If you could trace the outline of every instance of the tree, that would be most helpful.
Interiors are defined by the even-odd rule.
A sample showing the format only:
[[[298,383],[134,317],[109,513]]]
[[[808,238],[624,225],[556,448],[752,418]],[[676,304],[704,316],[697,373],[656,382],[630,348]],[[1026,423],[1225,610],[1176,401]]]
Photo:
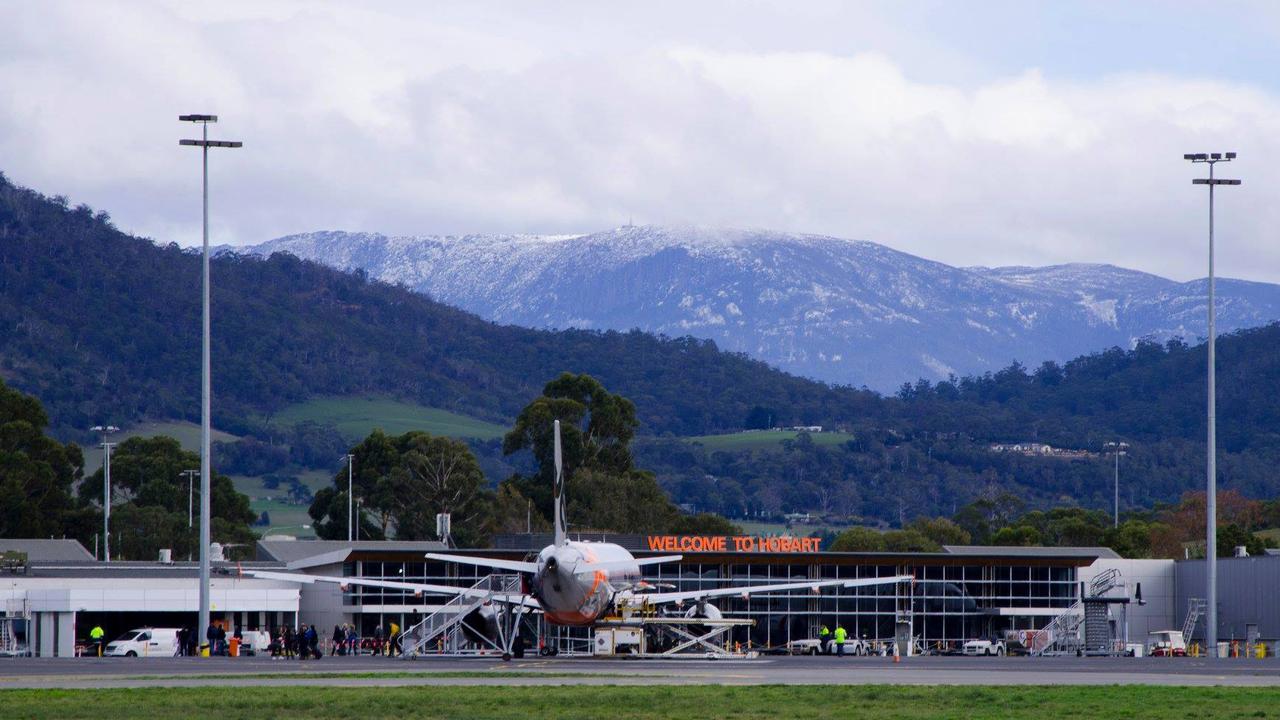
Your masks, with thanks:
[[[67,533],[75,534],[82,524],[74,518],[78,510],[71,490],[83,473],[83,455],[77,445],[60,443],[44,435],[48,420],[39,401],[35,398],[12,389],[0,380],[0,537],[17,538],[47,537]]]
[[[722,516],[712,513],[699,513],[692,515],[681,515],[674,520],[669,530],[672,534],[718,536],[734,536],[743,534],[743,529]]]
[[[592,530],[603,530],[622,533],[667,532],[680,516],[679,511],[668,499],[651,474],[635,470],[619,474],[584,468],[578,472],[566,488],[568,499],[568,516],[573,527]]]
[[[371,514],[378,528],[377,538],[387,538],[398,507],[397,475],[402,469],[402,449],[415,433],[407,433],[397,438],[389,436],[379,428],[375,428],[364,440],[349,451],[354,457],[354,467],[351,478],[354,485],[354,497],[361,502],[363,509]],[[348,483],[348,470],[344,468],[333,475],[334,488],[345,496]],[[347,512],[345,505],[338,516],[345,536]],[[327,507],[318,497],[312,502],[312,507]],[[313,512],[312,517],[320,521]],[[331,523],[335,516],[330,516]]]
[[[945,518],[925,518],[921,517],[907,525],[904,529],[916,531],[938,545],[966,545],[970,543],[971,537],[969,533],[954,522]]]
[[[1246,530],[1239,524],[1231,523],[1217,527],[1217,557],[1233,557],[1236,547],[1244,546],[1249,555],[1263,555],[1267,547],[1274,547],[1274,541],[1266,540]]]
[[[492,498],[485,488],[485,478],[470,448],[462,441],[420,433],[408,438],[402,458],[402,471],[396,483],[398,506],[395,516],[397,539],[435,538],[435,518],[438,513],[450,513],[454,540],[463,547],[477,547],[485,537]]]
[[[886,549],[884,534],[871,528],[859,526],[848,529],[841,533],[831,544],[829,550],[833,552],[880,552]]]
[[[198,553],[198,527],[188,528],[188,486],[183,471],[200,466],[200,459],[196,453],[184,450],[176,439],[166,436],[127,438],[112,452],[112,532],[120,558],[153,559],[160,549],[172,549],[178,556]],[[211,478],[211,540],[232,548],[231,557],[247,557],[255,537],[250,527],[259,517],[252,511],[248,497],[237,491],[229,477],[215,472]],[[81,484],[80,495],[83,503],[101,502],[104,470],[100,469]]]
[[[307,513],[312,519],[312,526],[318,538],[326,540],[345,540],[348,536],[348,501],[344,483],[342,491],[332,487],[325,487],[316,492]],[[361,540],[381,540],[386,539],[381,526],[360,509],[353,507],[352,514],[357,519],[356,530],[352,537]]]
[[[896,552],[939,552],[941,548],[940,544],[914,529],[906,529],[902,530],[890,531],[883,534],[884,547],[887,551]]]
[[[551,525],[545,518],[533,509],[532,501],[522,495],[513,483],[503,482],[499,486],[495,495],[489,521],[489,530],[491,534],[503,533],[546,532],[551,530]]]
[[[532,499],[537,509],[546,517],[551,517],[552,489],[554,477],[553,422],[560,419],[563,468],[566,481],[571,479],[579,467],[623,475],[633,468],[629,445],[638,425],[634,404],[628,399],[610,393],[591,376],[564,373],[544,386],[543,394],[525,407],[518,416],[514,427],[503,439],[503,453],[508,455],[527,449],[532,452],[538,466],[538,474],[531,476],[516,476],[511,479],[523,495]]]
[[[756,405],[749,412],[744,420],[744,427],[747,429],[769,429],[777,425],[778,415],[772,408]]]

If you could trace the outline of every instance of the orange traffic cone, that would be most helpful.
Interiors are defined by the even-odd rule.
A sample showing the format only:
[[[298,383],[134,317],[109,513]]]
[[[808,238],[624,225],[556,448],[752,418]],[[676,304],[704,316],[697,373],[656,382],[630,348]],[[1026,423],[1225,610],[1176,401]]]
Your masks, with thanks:
[[[893,643],[893,650],[894,652],[893,657],[893,661],[895,664],[900,663],[899,645],[896,639]]]

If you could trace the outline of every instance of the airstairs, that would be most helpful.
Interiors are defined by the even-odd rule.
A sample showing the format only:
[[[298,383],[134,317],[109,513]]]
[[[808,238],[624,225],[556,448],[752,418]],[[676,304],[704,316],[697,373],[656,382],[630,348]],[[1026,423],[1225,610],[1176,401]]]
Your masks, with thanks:
[[[16,617],[2,617],[0,621],[0,657],[13,657],[27,654],[27,649],[20,644],[14,626],[23,619]]]
[[[1207,608],[1207,603],[1205,599],[1201,598],[1188,598],[1188,610],[1182,630],[1182,635],[1185,642],[1189,643],[1199,620],[1203,615]]]
[[[464,592],[453,597],[436,611],[405,631],[402,636],[403,657],[408,658],[429,654],[468,654],[487,649],[510,654],[520,616],[524,610],[523,604],[513,607],[511,598],[522,594],[520,575],[492,574],[479,580]],[[467,624],[473,613],[483,607],[493,608],[499,637],[489,637],[485,627],[474,627]],[[470,630],[470,636],[463,631]]]
[[[1080,627],[1084,623],[1087,638],[1105,638],[1109,632],[1106,607],[1091,602],[1087,613],[1084,601],[1078,598],[1074,603],[1036,634],[1031,645],[1031,655],[1057,654],[1093,650],[1084,646],[1080,636]],[[1089,583],[1088,597],[1102,597],[1120,585],[1120,573],[1116,568],[1110,568],[1094,577]],[[1100,647],[1099,651],[1109,649],[1108,642],[1106,647]]]

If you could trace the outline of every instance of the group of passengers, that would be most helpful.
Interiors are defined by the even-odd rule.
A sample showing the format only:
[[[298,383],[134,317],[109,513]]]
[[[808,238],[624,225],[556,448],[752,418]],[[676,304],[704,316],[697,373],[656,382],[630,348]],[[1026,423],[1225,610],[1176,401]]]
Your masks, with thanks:
[[[330,648],[330,655],[357,655],[366,654],[374,656],[393,656],[402,654],[401,642],[402,636],[399,625],[392,621],[385,630],[381,623],[376,626],[371,636],[361,637],[356,628],[350,624],[341,624],[334,627]]]

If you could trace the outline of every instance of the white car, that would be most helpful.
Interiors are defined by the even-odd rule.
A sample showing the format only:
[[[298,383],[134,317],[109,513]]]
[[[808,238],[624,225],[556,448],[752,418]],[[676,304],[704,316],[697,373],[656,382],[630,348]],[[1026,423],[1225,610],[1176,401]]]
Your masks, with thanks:
[[[968,641],[964,644],[962,650],[964,655],[1005,656],[1007,651],[1004,641],[1000,640],[992,640],[976,639]]]
[[[141,628],[128,631],[107,645],[103,652],[103,656],[130,657],[172,657],[178,654],[177,628]]]
[[[809,655],[828,654],[833,655],[837,654],[837,647],[833,638],[826,641],[825,647],[820,639],[807,639],[795,640],[788,642],[786,647],[789,654],[794,655]],[[844,649],[845,655],[869,655],[869,645],[866,641],[850,637],[846,640]]]

